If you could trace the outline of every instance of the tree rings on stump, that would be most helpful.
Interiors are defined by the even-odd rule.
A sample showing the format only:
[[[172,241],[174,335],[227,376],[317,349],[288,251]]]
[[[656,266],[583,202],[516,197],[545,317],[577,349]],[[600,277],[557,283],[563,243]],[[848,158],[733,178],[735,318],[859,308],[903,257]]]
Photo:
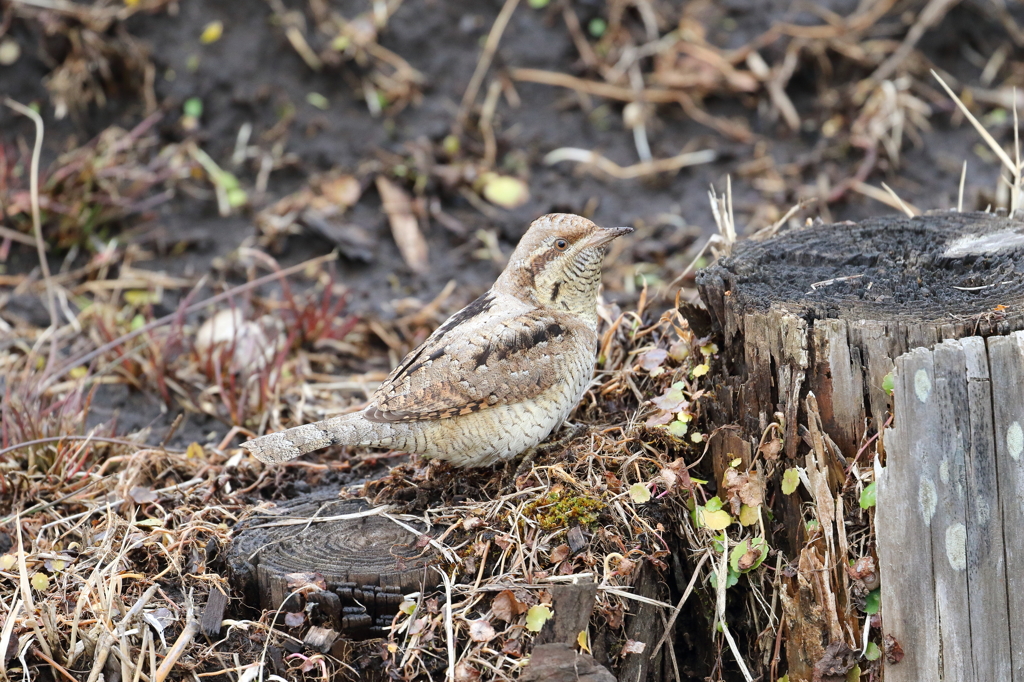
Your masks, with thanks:
[[[799,410],[808,391],[815,393],[824,429],[844,456],[854,456],[866,435],[881,428],[889,414],[889,397],[882,385],[898,356],[916,347],[930,347],[943,340],[974,336],[1003,335],[1024,328],[1024,222],[991,214],[941,212],[913,218],[890,216],[856,223],[814,224],[784,232],[768,240],[738,242],[732,254],[697,274],[697,284],[721,341],[724,375],[716,391],[718,413],[711,415],[718,424],[739,424],[741,431],[718,439],[721,458],[740,456],[749,461],[751,448],[778,411],[784,417],[787,455],[796,455]]]
[[[228,556],[236,586],[249,600],[265,609],[309,613],[313,625],[328,627],[355,636],[372,633],[375,629],[388,624],[405,594],[433,587],[439,583],[436,573],[429,565],[435,556],[430,546],[421,541],[425,538],[378,514],[361,500],[338,500],[333,492],[301,496],[255,515],[238,527]],[[405,523],[419,532],[422,524]]]

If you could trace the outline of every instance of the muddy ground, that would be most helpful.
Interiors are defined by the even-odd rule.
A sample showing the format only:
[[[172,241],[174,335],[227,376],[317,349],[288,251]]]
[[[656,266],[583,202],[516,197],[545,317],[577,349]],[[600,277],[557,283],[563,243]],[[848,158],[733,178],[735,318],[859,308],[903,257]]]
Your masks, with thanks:
[[[197,139],[215,160],[230,158],[240,126],[251,123],[254,140],[277,124],[283,107],[294,106],[296,115],[284,138],[290,164],[273,173],[259,207],[297,189],[309,175],[335,168],[353,171],[385,150],[404,155],[408,144],[425,137],[436,144],[452,130],[454,114],[501,3],[413,0],[401,4],[379,41],[427,76],[421,99],[393,115],[373,116],[351,87],[359,82],[345,68],[313,73],[272,23],[272,12],[267,2],[247,0],[240,2],[179,2],[155,14],[138,13],[124,27],[145,46],[155,67],[154,97],[166,114],[159,125],[161,138],[170,142],[183,136],[177,118],[185,100],[197,96],[204,104]],[[631,132],[623,129],[620,103],[584,102],[570,91],[532,83],[515,84],[522,103],[514,109],[502,98],[495,114],[502,154],[511,152],[528,163],[531,197],[522,207],[485,216],[457,195],[445,197],[444,208],[473,234],[480,229],[497,229],[506,255],[531,219],[552,211],[585,212],[600,224],[645,224],[659,227],[658,239],[633,245],[621,257],[643,262],[665,263],[664,249],[688,249],[715,229],[706,198],[710,184],[723,190],[726,176],[732,174],[735,212],[741,229],[763,228],[765,204],[783,210],[813,190],[821,173],[834,185],[853,173],[863,154],[858,150],[831,148],[820,127],[832,112],[818,102],[827,84],[808,65],[795,74],[787,90],[803,120],[799,133],[737,98],[710,97],[705,104],[712,114],[744,119],[756,136],[752,143],[735,142],[687,118],[680,108],[663,104],[648,131],[654,157],[670,157],[685,147],[716,150],[719,160],[672,174],[636,180],[616,180],[575,171],[569,162],[550,168],[541,163],[544,153],[563,146],[597,150],[624,166],[637,161]],[[432,299],[453,276],[458,284],[450,309],[482,293],[500,270],[498,263],[470,256],[480,243],[432,222],[425,235],[430,247],[430,270],[414,276],[402,262],[376,195],[370,192],[347,218],[370,232],[374,242],[372,263],[341,260],[340,279],[351,291],[351,309],[389,316],[388,302],[400,294]],[[961,162],[969,161],[965,203],[981,210],[994,199],[998,166],[992,155],[977,156],[977,134],[965,123],[953,126],[947,113],[939,110],[919,143],[904,145],[900,167],[874,171],[870,182],[887,181],[904,199],[925,210],[955,206]],[[114,93],[105,107],[90,106],[56,121],[42,82],[65,47],[58,36],[44,36],[39,26],[15,19],[8,32],[22,48],[22,56],[14,65],[0,67],[0,92],[18,101],[39,103],[46,124],[43,169],[61,152],[93,137],[112,124],[132,128],[146,115],[139,93]],[[186,244],[184,252],[157,256],[138,267],[192,278],[209,271],[212,260],[225,257],[255,235],[250,212],[221,218],[211,196],[197,197],[178,192],[172,200],[130,223],[132,237],[146,244]],[[522,8],[514,15],[495,57],[496,68],[522,67],[577,73],[580,59],[557,10]],[[975,6],[956,7],[921,41],[920,49],[936,66],[968,83],[981,73],[964,54],[989,56],[996,47],[988,37],[999,27]],[[814,17],[781,3],[736,2],[721,3],[720,26],[708,37],[723,48],[739,47],[777,21],[810,22]],[[769,155],[777,166],[795,162],[803,168],[778,191],[760,192],[736,172],[756,155]],[[115,391],[98,406],[97,420],[120,413],[123,427],[132,430],[154,419],[159,406]],[[813,205],[799,215],[845,220],[890,213],[895,210],[851,191],[822,211]],[[12,148],[31,144],[32,123],[6,108],[0,110],[0,139]],[[332,244],[316,235],[290,239],[279,257],[284,266],[331,250]],[[17,244],[4,265],[7,273],[23,273],[36,267],[33,249]],[[46,308],[18,295],[7,307],[44,325]],[[206,46],[198,40],[205,24],[223,21],[223,38]],[[602,2],[580,2],[577,9],[583,24],[601,13]],[[348,17],[365,10],[364,2],[339,2],[332,5]],[[322,94],[330,104],[324,111],[306,102],[310,91]],[[237,170],[244,184],[256,179],[254,163]],[[620,296],[621,283],[609,283],[611,297]]]

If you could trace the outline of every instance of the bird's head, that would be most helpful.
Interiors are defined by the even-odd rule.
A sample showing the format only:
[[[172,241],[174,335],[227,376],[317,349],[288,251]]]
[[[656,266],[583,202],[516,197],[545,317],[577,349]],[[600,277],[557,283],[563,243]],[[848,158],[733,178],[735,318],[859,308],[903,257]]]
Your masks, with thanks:
[[[511,256],[508,265],[495,284],[495,288],[528,301],[538,306],[581,315],[596,322],[595,308],[597,291],[601,280],[601,268],[608,244],[616,238],[634,231],[631,227],[602,228],[586,218],[570,214],[549,214],[539,218],[532,223]]]

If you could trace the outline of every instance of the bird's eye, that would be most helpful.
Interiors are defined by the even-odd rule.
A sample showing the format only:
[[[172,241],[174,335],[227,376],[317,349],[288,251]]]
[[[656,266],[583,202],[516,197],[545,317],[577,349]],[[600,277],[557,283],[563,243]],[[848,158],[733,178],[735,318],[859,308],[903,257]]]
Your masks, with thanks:
[[[568,248],[569,244],[566,239],[557,239],[554,244],[555,248],[560,251],[564,251]]]

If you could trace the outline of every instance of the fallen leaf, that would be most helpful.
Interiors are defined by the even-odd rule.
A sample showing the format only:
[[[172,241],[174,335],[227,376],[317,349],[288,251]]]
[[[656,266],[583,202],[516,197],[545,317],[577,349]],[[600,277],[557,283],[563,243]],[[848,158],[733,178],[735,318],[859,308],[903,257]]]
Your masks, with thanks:
[[[412,271],[418,274],[424,274],[429,268],[428,246],[419,228],[418,222],[413,212],[411,199],[405,191],[382,175],[376,177],[376,185],[383,204],[383,208],[388,217],[394,239],[405,262]]]
[[[690,476],[689,471],[683,458],[677,458],[660,470],[659,475],[663,485],[669,492],[679,485],[692,492],[693,488],[693,483]]]
[[[143,486],[135,486],[129,490],[129,495],[137,504],[141,504],[154,502],[159,498],[151,488]]]
[[[354,176],[346,174],[323,180],[320,184],[320,190],[323,195],[336,206],[347,208],[357,204],[361,194],[361,186],[359,182]]]
[[[661,348],[654,348],[642,354],[639,359],[641,368],[649,372],[656,369],[660,368],[668,356],[668,351]]]
[[[471,639],[476,642],[488,642],[496,636],[496,631],[488,620],[484,619],[471,621],[469,631]]]
[[[408,632],[410,636],[421,633],[426,627],[429,621],[429,617],[422,617],[414,620],[410,626]]]
[[[322,574],[314,572],[297,572],[285,574],[286,585],[289,590],[294,590],[310,586],[322,591],[327,591],[327,586],[325,580]]]
[[[743,504],[752,507],[760,506],[764,501],[765,483],[762,475],[756,470],[741,473],[737,469],[730,467],[723,476],[723,484],[726,490],[726,496],[729,501],[733,514],[738,515]]]
[[[665,425],[674,420],[675,416],[671,411],[660,410],[649,418],[645,423],[645,426],[651,428]]]
[[[890,634],[886,634],[883,640],[883,646],[887,662],[894,665],[899,663],[904,658],[905,654],[899,642]]]
[[[482,192],[483,196],[491,203],[506,209],[514,209],[529,201],[529,189],[525,182],[517,178],[506,176],[495,175],[486,180]]]
[[[640,654],[644,652],[646,645],[644,642],[628,639],[627,639],[622,649],[622,654]]]
[[[201,34],[200,38],[200,42],[204,44],[210,44],[219,40],[222,36],[224,27],[222,22],[218,20],[207,24]]]
[[[678,340],[672,344],[668,350],[669,357],[678,362],[685,360],[689,356],[690,350],[688,341]]]
[[[526,619],[526,628],[531,632],[539,632],[545,623],[553,617],[553,610],[547,605],[543,604],[539,604],[529,608]]]
[[[21,49],[18,43],[10,37],[0,41],[0,65],[7,66],[14,64],[19,58],[21,54]]]
[[[481,678],[481,673],[469,663],[466,661],[461,661],[455,666],[454,677],[455,682],[475,682]]]
[[[638,563],[627,558],[622,558],[618,563],[612,575],[623,576],[629,576],[637,567]]]
[[[504,590],[497,595],[492,602],[492,611],[495,617],[509,623],[513,622],[516,618],[527,610],[527,605],[519,600],[511,590]]]
[[[776,461],[783,448],[783,440],[776,438],[772,438],[761,445],[759,449],[760,454],[764,456],[767,461]]]
[[[566,544],[562,544],[551,550],[549,557],[552,563],[558,563],[567,559],[570,553],[570,547]]]
[[[653,399],[651,402],[658,407],[669,412],[674,413],[688,406],[688,403],[683,393],[683,389],[686,385],[682,382],[676,382],[660,396]]]

